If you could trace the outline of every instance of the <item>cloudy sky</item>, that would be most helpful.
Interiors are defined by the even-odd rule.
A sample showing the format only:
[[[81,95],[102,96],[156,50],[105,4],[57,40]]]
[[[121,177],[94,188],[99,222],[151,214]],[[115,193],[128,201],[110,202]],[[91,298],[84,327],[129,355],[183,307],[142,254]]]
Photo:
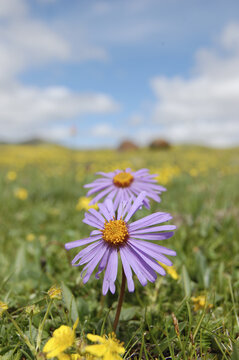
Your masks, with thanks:
[[[81,0],[0,0],[0,141],[20,141],[35,137],[79,147],[105,147],[116,146],[124,139],[130,139],[142,145],[156,138],[165,138],[174,143],[196,143],[219,147],[239,145],[239,1],[233,0]]]

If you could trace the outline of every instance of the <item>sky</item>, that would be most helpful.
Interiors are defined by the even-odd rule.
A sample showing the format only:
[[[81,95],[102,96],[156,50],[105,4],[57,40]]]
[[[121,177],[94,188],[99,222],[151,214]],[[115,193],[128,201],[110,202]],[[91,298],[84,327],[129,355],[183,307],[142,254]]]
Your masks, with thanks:
[[[176,144],[197,144],[218,147],[239,146],[239,1],[233,0],[74,0],[0,0],[0,141],[15,142],[38,138],[78,148],[116,147],[124,140],[130,140],[141,146],[147,145],[155,139],[162,138]]]

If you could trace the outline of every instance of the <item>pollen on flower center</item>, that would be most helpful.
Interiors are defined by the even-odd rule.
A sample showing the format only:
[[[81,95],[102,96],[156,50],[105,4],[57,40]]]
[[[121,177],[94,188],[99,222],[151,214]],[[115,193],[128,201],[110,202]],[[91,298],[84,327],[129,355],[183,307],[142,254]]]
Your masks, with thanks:
[[[104,229],[100,231],[102,231],[102,236],[103,240],[110,244],[115,245],[120,245],[127,241],[127,240],[129,236],[128,231],[126,223],[122,219],[118,220],[113,219],[108,222],[105,222]]]
[[[131,173],[125,172],[121,172],[114,176],[113,181],[116,186],[121,187],[127,187],[131,184],[134,179],[134,178]]]

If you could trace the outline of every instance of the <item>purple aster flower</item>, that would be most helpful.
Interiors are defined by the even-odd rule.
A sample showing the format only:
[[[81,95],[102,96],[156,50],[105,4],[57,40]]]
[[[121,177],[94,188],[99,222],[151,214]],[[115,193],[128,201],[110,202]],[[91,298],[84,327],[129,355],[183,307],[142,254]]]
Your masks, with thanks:
[[[128,201],[131,197],[134,199],[143,191],[147,191],[147,197],[144,198],[143,204],[146,208],[150,209],[149,201],[149,197],[157,202],[161,201],[159,194],[167,189],[157,184],[157,182],[154,178],[158,175],[156,174],[149,174],[149,169],[141,169],[135,172],[131,171],[128,167],[125,171],[120,170],[116,170],[113,172],[106,173],[102,172],[95,173],[103,177],[97,179],[91,183],[84,186],[86,188],[90,188],[86,196],[91,196],[92,194],[99,193],[92,200],[89,205],[96,203],[102,198],[111,199],[114,203],[114,207],[116,210],[121,201]]]
[[[130,200],[120,203],[116,215],[111,198],[107,200],[102,204],[98,204],[100,210],[91,209],[85,215],[83,222],[98,229],[92,231],[88,238],[75,241],[65,244],[67,250],[84,245],[88,245],[76,255],[72,262],[73,266],[85,265],[82,271],[84,274],[83,283],[87,282],[98,264],[98,270],[95,276],[98,280],[101,272],[105,270],[103,282],[103,292],[104,296],[110,290],[114,294],[118,268],[118,254],[120,255],[123,267],[127,279],[128,291],[134,292],[134,284],[132,275],[132,271],[134,272],[143,286],[147,285],[147,281],[154,282],[157,277],[157,272],[161,275],[165,275],[165,270],[159,265],[158,261],[166,265],[171,266],[171,261],[165,255],[176,255],[175,251],[169,249],[151,242],[170,238],[173,234],[172,230],[176,228],[174,225],[157,225],[172,219],[171,215],[167,213],[159,212],[149,215],[139,220],[129,223],[129,221],[135,212],[141,207],[147,193],[142,192],[134,201]]]

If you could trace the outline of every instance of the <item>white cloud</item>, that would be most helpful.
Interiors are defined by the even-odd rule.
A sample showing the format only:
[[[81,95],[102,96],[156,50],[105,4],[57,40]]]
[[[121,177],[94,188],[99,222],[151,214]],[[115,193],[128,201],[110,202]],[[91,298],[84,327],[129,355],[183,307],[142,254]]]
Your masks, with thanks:
[[[65,87],[53,86],[42,88],[35,86],[27,86],[18,81],[18,75],[32,67],[38,67],[54,61],[64,62],[73,60],[73,50],[71,44],[59,33],[43,22],[31,17],[26,0],[0,0],[0,16],[3,20],[0,24],[0,140],[21,140],[32,136],[41,137],[45,136],[58,139],[68,133],[64,127],[58,125],[54,126],[49,125],[61,120],[69,120],[87,113],[105,113],[117,111],[118,105],[110,96],[99,93],[78,93],[71,91]],[[83,42],[84,51],[82,57],[96,58],[105,56],[99,50]]]
[[[106,113],[116,111],[118,106],[110,97],[103,94],[80,94],[74,93],[63,87],[48,88],[42,89],[35,87],[13,86],[6,90],[0,89],[0,101],[1,105],[0,114],[0,136],[6,138],[18,138],[24,136],[27,132],[29,137],[29,133],[35,134],[37,129],[41,129],[41,126],[45,127],[48,123],[60,120],[68,120],[74,117],[89,113]]]
[[[223,32],[216,47],[212,49],[200,49],[196,55],[196,62],[193,75],[188,79],[180,77],[169,78],[163,77],[157,77],[152,80],[151,85],[157,98],[153,116],[155,122],[162,125],[161,135],[173,141],[190,143],[195,142],[207,144],[214,146],[227,146],[234,145],[239,143],[239,34],[239,24],[230,24]]]

